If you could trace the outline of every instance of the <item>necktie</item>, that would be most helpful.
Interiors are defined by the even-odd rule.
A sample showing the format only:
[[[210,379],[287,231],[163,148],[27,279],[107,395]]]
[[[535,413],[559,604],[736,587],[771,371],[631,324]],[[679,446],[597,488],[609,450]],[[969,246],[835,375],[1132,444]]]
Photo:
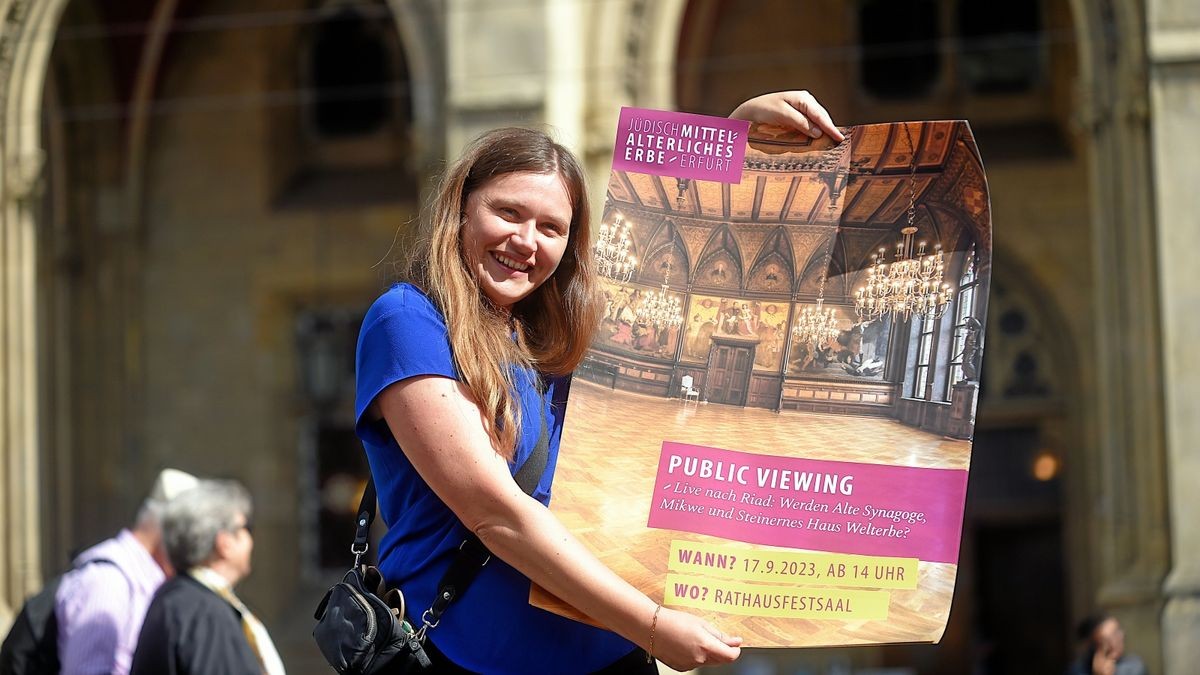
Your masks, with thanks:
[[[234,606],[241,616],[243,630],[251,647],[257,655],[266,675],[286,675],[282,662],[266,628],[228,587],[218,593]]]
[[[265,627],[235,594],[227,583],[220,583],[210,575],[208,570],[193,570],[192,576],[233,606],[240,616],[243,631],[250,646],[256,655],[266,675],[287,675],[282,661]]]

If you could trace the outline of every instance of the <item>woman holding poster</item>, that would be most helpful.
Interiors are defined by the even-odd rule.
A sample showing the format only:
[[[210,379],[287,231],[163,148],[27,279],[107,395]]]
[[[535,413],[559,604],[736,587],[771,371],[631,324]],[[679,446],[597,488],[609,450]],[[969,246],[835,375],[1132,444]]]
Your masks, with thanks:
[[[356,429],[366,449],[388,531],[381,544],[380,569],[407,596],[412,621],[434,602],[442,576],[472,533],[498,558],[484,565],[467,590],[429,627],[425,644],[438,672],[569,672],[656,673],[650,655],[679,670],[734,660],[741,642],[692,615],[658,605],[605,567],[547,511],[570,376],[588,349],[601,312],[592,263],[590,221],[583,171],[571,153],[540,132],[511,128],[489,132],[469,146],[443,177],[430,213],[423,219],[424,243],[413,250],[399,283],[380,296],[365,316],[358,343]],[[841,136],[825,111],[805,92],[785,92],[752,99],[735,110],[736,117],[797,126],[813,135]],[[531,580],[594,619],[608,630],[571,621],[527,604]],[[545,462],[529,495],[513,478],[527,462]]]

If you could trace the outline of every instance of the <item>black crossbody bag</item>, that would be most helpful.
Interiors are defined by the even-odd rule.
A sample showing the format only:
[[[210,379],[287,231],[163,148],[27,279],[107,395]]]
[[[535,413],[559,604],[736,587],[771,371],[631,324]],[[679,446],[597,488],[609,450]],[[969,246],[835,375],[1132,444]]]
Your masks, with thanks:
[[[491,558],[491,554],[474,534],[469,534],[460,545],[453,561],[439,582],[437,595],[431,606],[422,613],[420,626],[416,629],[407,618],[404,596],[399,588],[388,589],[377,567],[361,564],[368,547],[368,532],[376,514],[376,488],[372,477],[368,482],[358,510],[354,541],[351,548],[355,563],[339,583],[329,589],[316,609],[313,636],[327,662],[341,675],[361,675],[422,673],[430,669],[431,663],[422,644],[428,631],[437,627],[443,614],[452,602],[462,596]],[[540,417],[541,428],[539,438],[531,455],[523,464],[513,480],[531,497],[548,462],[549,437],[543,407]]]

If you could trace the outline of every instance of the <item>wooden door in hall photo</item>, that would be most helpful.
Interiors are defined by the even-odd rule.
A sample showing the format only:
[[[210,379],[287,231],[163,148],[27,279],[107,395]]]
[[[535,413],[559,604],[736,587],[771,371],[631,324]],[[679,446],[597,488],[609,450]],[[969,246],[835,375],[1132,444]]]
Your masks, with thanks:
[[[742,406],[746,405],[752,366],[754,361],[756,343],[742,340],[723,339],[714,335],[709,355],[706,398],[708,402]]]

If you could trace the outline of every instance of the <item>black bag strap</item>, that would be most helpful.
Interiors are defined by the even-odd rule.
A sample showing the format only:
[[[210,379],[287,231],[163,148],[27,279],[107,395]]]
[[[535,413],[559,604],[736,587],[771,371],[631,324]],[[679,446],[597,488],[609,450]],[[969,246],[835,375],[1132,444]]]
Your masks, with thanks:
[[[532,496],[545,470],[548,460],[549,437],[544,408],[540,415],[540,432],[538,440],[529,456],[514,476],[514,480],[526,495]]]
[[[453,601],[464,593],[491,558],[491,553],[473,533],[469,533],[460,546],[454,559],[438,583],[438,592],[431,606],[422,616],[422,633],[426,630],[437,626],[442,615]],[[514,476],[514,480],[525,494],[532,496],[545,470],[549,453],[549,435],[544,400],[539,408],[540,433],[534,449]],[[373,476],[370,476],[358,509],[355,536],[351,549],[355,556],[355,567],[360,566],[361,558],[367,551],[370,527],[376,516],[377,494]]]
[[[368,471],[368,481],[359,505],[356,521],[355,535],[351,550],[355,557],[354,568],[359,567],[362,557],[368,549],[369,531],[376,515],[376,508],[377,496],[373,476]]]

